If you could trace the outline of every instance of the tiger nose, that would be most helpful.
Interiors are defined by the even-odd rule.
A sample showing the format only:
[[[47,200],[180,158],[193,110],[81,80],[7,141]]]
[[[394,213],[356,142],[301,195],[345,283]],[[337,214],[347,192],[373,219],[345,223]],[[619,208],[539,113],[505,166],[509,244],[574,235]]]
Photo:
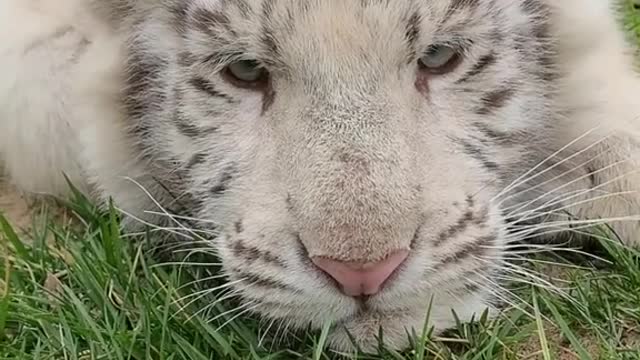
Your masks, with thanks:
[[[404,250],[393,253],[383,260],[376,262],[362,263],[364,262],[344,262],[321,257],[316,257],[312,258],[313,263],[319,268],[336,280],[341,286],[342,292],[346,295],[356,297],[374,295],[380,291],[384,283],[393,273],[406,259],[409,252]]]

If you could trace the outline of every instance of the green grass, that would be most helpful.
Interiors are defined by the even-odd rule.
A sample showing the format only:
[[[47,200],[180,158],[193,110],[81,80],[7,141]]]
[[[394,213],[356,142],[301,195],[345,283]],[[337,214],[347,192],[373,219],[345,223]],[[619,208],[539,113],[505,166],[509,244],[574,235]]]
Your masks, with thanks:
[[[176,265],[158,265],[145,258],[146,242],[122,238],[115,210],[103,214],[83,199],[77,199],[69,205],[83,225],[70,228],[46,220],[35,223],[30,243],[22,242],[4,218],[0,217],[0,254],[5,254],[0,269],[0,328],[0,359],[287,359],[294,358],[327,359],[332,355],[325,351],[327,326],[320,332],[262,334],[258,321],[233,310],[235,305],[227,302],[216,303],[213,294],[201,299],[194,295],[200,290],[192,280],[212,276],[206,267],[182,268]],[[571,280],[571,285],[564,294],[538,286],[528,286],[513,290],[523,299],[523,310],[511,309],[493,321],[483,316],[473,323],[462,323],[441,337],[432,336],[429,328],[412,337],[414,350],[401,353],[381,349],[379,353],[359,356],[364,359],[521,359],[530,354],[531,358],[555,359],[562,355],[575,354],[575,359],[640,359],[640,252],[624,248],[614,240],[603,240],[599,256],[607,260],[597,262],[584,258],[578,262],[592,265],[563,272],[563,276]],[[541,264],[540,273],[550,269],[540,261],[552,259],[536,258],[534,264]],[[215,305],[204,314],[198,311],[211,303]]]
[[[638,15],[640,11],[640,0],[624,0],[625,14],[625,19],[624,19],[627,29],[632,36],[635,36],[636,41],[640,41],[640,15]]]
[[[249,317],[229,301],[216,301],[215,293],[201,298],[192,296],[202,290],[194,280],[215,276],[215,270],[207,267],[184,267],[153,263],[145,255],[148,234],[137,241],[124,238],[120,231],[116,211],[100,212],[79,196],[68,204],[81,226],[66,226],[47,220],[35,222],[28,241],[22,241],[8,222],[0,216],[0,359],[280,359],[305,358],[317,360],[333,358],[325,349],[329,323],[322,331],[292,333],[281,331],[261,332],[267,325]],[[413,350],[400,353],[381,348],[377,354],[360,355],[360,359],[470,359],[640,359],[640,252],[622,247],[613,235],[601,241],[599,256],[607,261],[594,261],[588,257],[572,256],[571,265],[562,268],[561,277],[568,281],[563,292],[540,286],[521,286],[513,290],[522,299],[521,310],[511,308],[493,321],[482,315],[473,323],[458,323],[456,328],[437,338],[428,329],[412,336]],[[562,262],[559,257],[537,257],[529,262],[529,269],[545,273],[557,273],[560,266],[546,265],[545,261]],[[640,13],[629,0],[627,23],[640,41]]]

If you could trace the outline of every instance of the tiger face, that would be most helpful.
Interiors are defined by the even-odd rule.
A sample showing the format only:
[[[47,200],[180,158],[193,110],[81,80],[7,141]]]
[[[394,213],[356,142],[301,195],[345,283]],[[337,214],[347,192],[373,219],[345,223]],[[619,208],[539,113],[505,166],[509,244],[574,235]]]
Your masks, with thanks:
[[[431,320],[438,330],[453,325],[452,308],[463,321],[494,307],[497,279],[507,239],[507,221],[499,195],[529,160],[526,147],[544,137],[550,118],[554,48],[548,36],[547,8],[537,0],[344,1],[340,0],[192,0],[170,1],[141,10],[128,42],[126,109],[131,138],[147,157],[150,172],[190,202],[182,209],[218,235],[206,243],[220,255],[224,272],[247,310],[297,326],[321,327],[328,318],[338,325],[330,340],[336,349],[350,349],[349,332],[362,348],[371,348],[381,326],[388,344],[397,348],[407,345],[407,332],[422,329],[427,308],[432,304]]]

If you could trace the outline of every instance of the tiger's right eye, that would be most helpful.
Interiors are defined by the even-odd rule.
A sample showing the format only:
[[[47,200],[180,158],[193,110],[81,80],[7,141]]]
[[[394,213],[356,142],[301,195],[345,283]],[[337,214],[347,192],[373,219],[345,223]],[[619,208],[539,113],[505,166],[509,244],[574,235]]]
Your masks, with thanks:
[[[427,51],[419,60],[419,65],[421,69],[433,74],[443,74],[452,71],[461,61],[461,55],[455,48],[444,45],[431,45]]]

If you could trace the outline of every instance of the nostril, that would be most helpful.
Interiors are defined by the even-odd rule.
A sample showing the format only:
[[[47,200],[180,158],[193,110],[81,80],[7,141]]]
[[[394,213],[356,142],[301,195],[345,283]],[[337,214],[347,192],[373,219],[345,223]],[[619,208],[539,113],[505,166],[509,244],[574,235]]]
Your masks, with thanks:
[[[356,297],[364,295],[366,296],[373,295],[379,292],[385,282],[401,264],[405,261],[408,256],[409,252],[404,250],[393,253],[382,261],[365,263],[361,262],[347,262],[339,261],[323,257],[313,257],[312,260],[315,265],[333,278],[341,285],[341,289],[346,295]]]

